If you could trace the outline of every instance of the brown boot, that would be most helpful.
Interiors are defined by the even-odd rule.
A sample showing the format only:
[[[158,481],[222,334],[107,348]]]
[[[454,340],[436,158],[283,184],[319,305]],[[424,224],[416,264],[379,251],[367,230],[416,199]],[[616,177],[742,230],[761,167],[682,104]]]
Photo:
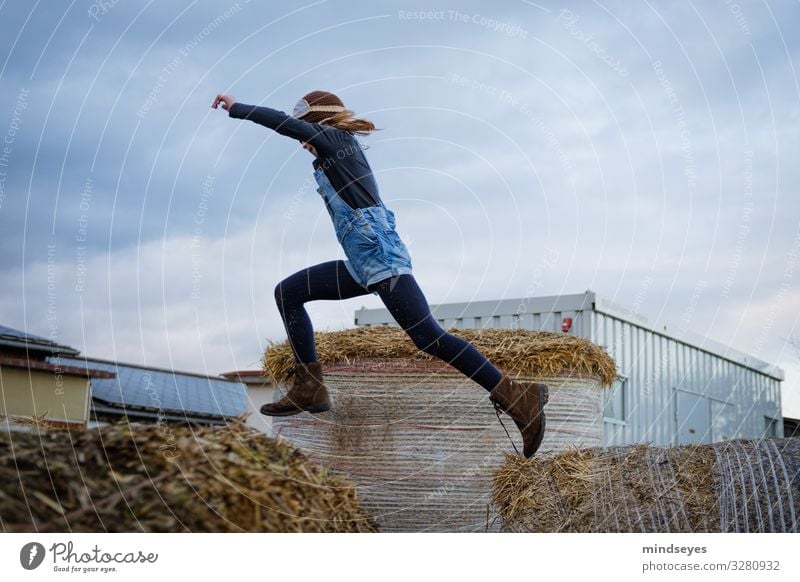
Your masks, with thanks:
[[[513,380],[505,373],[501,380],[490,393],[490,398],[497,409],[501,410],[510,416],[522,434],[524,447],[523,452],[524,457],[529,458],[538,450],[544,435],[546,422],[544,408],[549,396],[548,388],[546,384]]]
[[[261,413],[270,416],[287,416],[297,414],[303,411],[317,413],[329,410],[331,406],[327,389],[323,383],[322,370],[320,361],[310,363],[296,363],[290,374],[294,374],[293,385],[285,396],[276,402],[265,404],[260,409]]]

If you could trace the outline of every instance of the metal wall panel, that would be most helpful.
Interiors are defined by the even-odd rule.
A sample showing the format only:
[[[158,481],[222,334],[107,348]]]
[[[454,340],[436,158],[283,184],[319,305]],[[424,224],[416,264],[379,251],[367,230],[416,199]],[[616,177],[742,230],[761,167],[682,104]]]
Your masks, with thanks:
[[[682,342],[603,313],[595,313],[595,342],[606,347],[617,363],[620,373],[628,377],[627,390],[630,404],[625,425],[606,423],[606,445],[646,442],[661,446],[691,441],[692,435],[701,443],[734,438],[757,438],[764,435],[765,418],[780,418],[780,381],[771,377]],[[687,420],[685,402],[694,398],[703,403],[692,409],[690,422],[696,424],[692,432],[681,428]],[[675,391],[693,396],[675,396]],[[698,419],[697,414],[703,415],[702,424]],[[777,436],[783,436],[779,426]],[[628,341],[630,345],[620,349]]]
[[[677,393],[678,418],[677,437],[677,444],[702,443],[711,443],[710,435],[711,429],[710,424],[709,401],[700,395],[680,390]]]

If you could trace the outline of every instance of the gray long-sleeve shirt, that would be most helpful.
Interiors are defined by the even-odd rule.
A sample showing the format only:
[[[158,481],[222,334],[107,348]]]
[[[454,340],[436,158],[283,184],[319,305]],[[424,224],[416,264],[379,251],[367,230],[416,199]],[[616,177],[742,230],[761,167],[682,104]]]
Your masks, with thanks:
[[[353,134],[327,125],[311,123],[291,116],[281,111],[267,107],[248,105],[236,102],[229,109],[229,117],[247,119],[271,129],[282,135],[310,144],[315,148],[318,157],[313,160],[315,170],[321,167],[343,201],[353,208],[364,208],[379,204],[380,199],[377,183],[360,144]]]

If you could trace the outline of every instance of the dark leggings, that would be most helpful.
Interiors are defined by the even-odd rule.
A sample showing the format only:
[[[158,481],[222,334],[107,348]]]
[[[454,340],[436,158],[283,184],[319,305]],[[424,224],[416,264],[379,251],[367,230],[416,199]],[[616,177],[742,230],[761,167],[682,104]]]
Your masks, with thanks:
[[[411,273],[388,278],[364,288],[353,279],[342,260],[334,260],[306,268],[291,275],[275,286],[275,298],[288,335],[289,343],[293,350],[296,362],[308,363],[317,361],[312,325],[304,304],[316,300],[341,300],[363,295],[376,291],[396,321],[407,333],[417,348],[448,363],[488,390],[492,390],[501,379],[502,373],[470,343],[445,331],[433,317],[424,295]]]

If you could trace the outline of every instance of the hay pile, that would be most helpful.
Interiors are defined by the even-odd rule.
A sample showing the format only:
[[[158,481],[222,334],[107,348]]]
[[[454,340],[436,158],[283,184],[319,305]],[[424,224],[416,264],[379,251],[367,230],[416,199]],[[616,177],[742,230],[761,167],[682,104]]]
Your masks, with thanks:
[[[317,466],[285,442],[272,439],[246,425],[240,417],[226,426],[204,427],[182,425],[118,423],[82,432],[35,430],[31,432],[0,431],[0,528],[6,532],[373,532],[376,524],[359,509],[353,485]]]
[[[493,501],[498,510],[504,531],[535,532],[800,532],[800,438],[770,439],[755,440],[739,439],[706,445],[685,445],[662,448],[642,444],[604,448],[588,448],[538,456],[528,460],[507,454],[505,463],[493,474]]]
[[[567,334],[517,329],[451,329],[447,331],[471,343],[493,363],[507,373],[531,376],[554,376],[569,374],[598,378],[602,386],[609,387],[617,376],[615,363],[603,348],[583,338]],[[405,358],[437,360],[437,358],[419,350],[401,328],[394,326],[381,326],[330,332],[315,332],[318,360],[324,363],[346,362],[351,363],[362,359],[385,358]],[[287,379],[287,373],[294,363],[293,355],[288,340],[270,343],[262,359],[263,368],[277,383]]]
[[[23,427],[36,427],[44,429],[63,429],[67,430],[70,428],[63,422],[58,422],[52,421],[47,418],[48,413],[44,413],[37,416],[23,417],[12,415],[6,415],[0,414],[0,422],[7,422],[12,425],[20,425]]]

